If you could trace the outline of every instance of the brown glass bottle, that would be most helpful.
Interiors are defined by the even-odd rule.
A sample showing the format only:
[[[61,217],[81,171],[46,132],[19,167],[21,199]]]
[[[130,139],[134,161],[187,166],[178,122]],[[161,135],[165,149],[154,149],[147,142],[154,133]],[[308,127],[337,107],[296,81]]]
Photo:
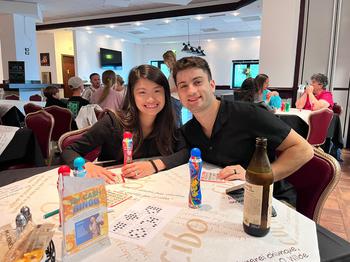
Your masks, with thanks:
[[[267,142],[266,138],[257,137],[256,140],[256,148],[252,158],[246,171],[246,180],[244,194],[244,201],[243,224],[244,230],[247,234],[260,237],[264,236],[269,232],[270,228],[271,212],[272,206],[271,204],[272,200],[273,182],[274,180],[269,160],[266,152]]]

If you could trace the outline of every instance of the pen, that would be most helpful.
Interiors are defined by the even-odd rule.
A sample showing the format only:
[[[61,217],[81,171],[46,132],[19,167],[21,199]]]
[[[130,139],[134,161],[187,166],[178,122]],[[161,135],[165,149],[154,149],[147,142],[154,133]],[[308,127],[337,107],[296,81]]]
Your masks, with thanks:
[[[55,210],[50,212],[44,215],[43,218],[46,219],[59,213],[59,209],[57,209]]]

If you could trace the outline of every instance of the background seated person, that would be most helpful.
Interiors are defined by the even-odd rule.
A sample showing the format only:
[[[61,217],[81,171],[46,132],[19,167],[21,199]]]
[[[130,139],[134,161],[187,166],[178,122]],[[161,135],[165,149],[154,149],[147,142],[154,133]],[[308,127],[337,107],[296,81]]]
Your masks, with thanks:
[[[282,102],[282,100],[277,91],[271,91],[267,89],[269,85],[269,77],[265,74],[260,74],[255,77],[256,82],[260,101],[263,101],[272,108],[276,108],[277,109],[281,108]]]
[[[71,89],[73,93],[71,99],[70,97],[67,103],[67,107],[72,113],[74,117],[75,118],[78,114],[81,107],[89,104],[89,101],[81,97],[81,96],[84,86],[82,79],[77,76],[73,76],[75,77],[71,77],[68,81],[68,84]]]
[[[269,106],[263,101],[261,100],[261,96],[257,87],[255,79],[250,77],[244,80],[241,87],[240,100],[246,102],[255,103],[266,109],[271,112],[274,112],[274,109]]]
[[[321,109],[326,108],[332,109],[334,104],[333,100],[332,93],[328,91],[326,91],[326,87],[328,83],[328,78],[324,74],[318,73],[311,76],[311,84],[306,89],[304,93],[296,102],[296,108],[301,109],[312,110],[312,111]]]
[[[59,90],[57,87],[53,86],[47,86],[44,90],[43,92],[45,97],[46,97],[46,102],[45,107],[48,107],[54,105],[66,108],[67,106],[67,104],[60,100],[59,97]]]

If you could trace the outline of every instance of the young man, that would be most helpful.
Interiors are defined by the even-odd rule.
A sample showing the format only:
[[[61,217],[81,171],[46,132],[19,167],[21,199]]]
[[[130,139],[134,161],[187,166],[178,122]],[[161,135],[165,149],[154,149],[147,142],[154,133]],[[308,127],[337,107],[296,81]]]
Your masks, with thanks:
[[[78,114],[79,111],[81,107],[89,104],[89,101],[88,101],[80,96],[82,92],[84,87],[84,83],[81,78],[77,77],[79,76],[73,76],[75,77],[71,77],[68,81],[68,84],[71,89],[73,93],[71,99],[70,97],[67,103],[67,107],[72,113],[74,117],[75,118]]]
[[[84,89],[83,94],[82,92],[82,97],[87,100],[91,103],[91,97],[93,93],[101,87],[101,83],[100,76],[98,73],[92,73],[90,76],[90,78],[91,86],[88,87]]]
[[[184,125],[182,129],[187,142],[190,147],[198,147],[202,152],[203,160],[225,168],[219,174],[220,178],[229,180],[238,179],[244,180],[245,171],[255,150],[255,137],[266,137],[268,144],[267,149],[270,160],[274,160],[275,152],[280,151],[279,157],[271,164],[275,182],[281,180],[293,173],[313,157],[313,150],[310,144],[274,115],[267,111],[253,104],[237,102],[221,101],[214,96],[215,83],[211,76],[211,72],[207,62],[199,57],[187,57],[180,60],[174,65],[173,74],[179,96],[183,106],[189,109],[193,114],[194,118]]]

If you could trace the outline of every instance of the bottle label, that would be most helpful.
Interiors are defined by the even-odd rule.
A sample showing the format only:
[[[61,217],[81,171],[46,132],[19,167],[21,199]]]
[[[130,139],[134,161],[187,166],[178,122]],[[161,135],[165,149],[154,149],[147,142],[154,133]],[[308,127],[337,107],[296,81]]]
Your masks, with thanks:
[[[257,228],[262,226],[267,228],[270,227],[271,213],[272,196],[273,188],[273,183],[269,187],[268,198],[267,217],[267,221],[262,221],[263,213],[262,215],[263,203],[263,191],[264,187],[261,185],[257,185],[246,182],[244,189],[244,212],[243,223],[247,226],[255,227]]]

